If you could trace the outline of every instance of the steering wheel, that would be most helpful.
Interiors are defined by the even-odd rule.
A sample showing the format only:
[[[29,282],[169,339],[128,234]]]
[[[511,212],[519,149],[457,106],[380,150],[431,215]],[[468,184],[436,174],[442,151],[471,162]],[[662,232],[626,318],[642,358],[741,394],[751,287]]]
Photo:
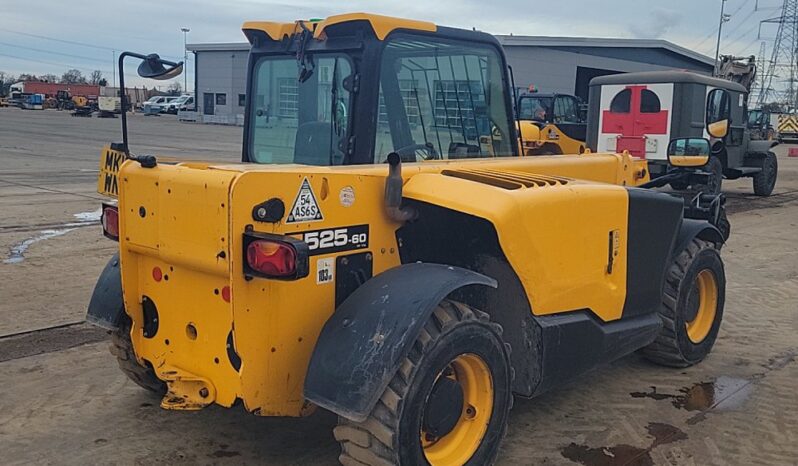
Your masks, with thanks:
[[[411,157],[415,158],[416,162],[419,158],[422,160],[431,160],[439,158],[438,154],[433,144],[429,142],[422,144],[410,144],[394,151],[400,156],[403,161],[408,161],[407,159]]]

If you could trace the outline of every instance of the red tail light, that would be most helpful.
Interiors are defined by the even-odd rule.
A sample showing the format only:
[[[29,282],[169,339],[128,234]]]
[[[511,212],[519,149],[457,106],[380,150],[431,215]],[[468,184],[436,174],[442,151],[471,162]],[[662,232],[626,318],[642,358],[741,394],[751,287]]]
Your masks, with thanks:
[[[244,271],[246,275],[287,280],[302,278],[308,275],[308,249],[305,243],[294,238],[283,236],[254,233],[246,233],[244,237],[244,248],[245,264]]]
[[[286,244],[273,242],[265,240],[257,240],[249,244],[247,251],[247,262],[251,268],[266,275],[273,276],[282,277],[294,275],[296,271],[296,253],[291,247]]]
[[[119,237],[119,221],[118,206],[107,204],[103,204],[102,209],[101,221],[103,229],[103,235],[113,240],[118,241]]]

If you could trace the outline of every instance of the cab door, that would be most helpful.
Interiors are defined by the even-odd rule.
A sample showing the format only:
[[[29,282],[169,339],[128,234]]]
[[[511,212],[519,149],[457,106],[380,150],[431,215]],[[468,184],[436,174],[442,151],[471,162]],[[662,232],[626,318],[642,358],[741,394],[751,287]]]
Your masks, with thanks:
[[[553,105],[553,121],[564,134],[573,139],[580,141],[586,141],[586,136],[587,126],[580,115],[579,101],[574,96],[566,95],[557,95],[554,100]]]
[[[619,152],[628,151],[636,157],[659,160],[666,160],[670,128],[670,109],[673,93],[673,84],[649,84],[639,85],[605,86],[602,90],[602,110],[600,127],[599,150],[607,150]]]

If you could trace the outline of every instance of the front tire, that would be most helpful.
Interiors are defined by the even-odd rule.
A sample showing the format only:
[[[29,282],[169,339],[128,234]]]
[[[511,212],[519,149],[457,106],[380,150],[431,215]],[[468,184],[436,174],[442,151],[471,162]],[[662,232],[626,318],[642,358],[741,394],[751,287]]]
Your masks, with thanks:
[[[499,445],[506,431],[509,411],[512,404],[510,354],[509,346],[502,341],[502,329],[498,324],[490,322],[487,314],[460,303],[444,300],[435,310],[365,422],[354,422],[341,417],[333,433],[343,448],[339,459],[343,465],[415,465],[448,466],[493,464],[498,454]]]
[[[778,164],[776,155],[771,150],[763,160],[762,171],[753,176],[753,186],[755,195],[765,197],[771,195],[775,187],[778,171]]]
[[[723,264],[718,250],[713,243],[696,238],[673,261],[667,273],[662,302],[659,313],[664,325],[656,340],[642,350],[642,354],[648,359],[658,364],[673,367],[688,367],[702,361],[710,352],[717,337],[723,314],[725,294],[725,274]]]
[[[167,391],[167,384],[157,377],[152,367],[141,365],[136,358],[133,347],[130,335],[131,327],[131,319],[124,311],[117,330],[111,332],[111,343],[110,352],[116,356],[119,367],[128,378],[141,387],[158,395],[164,395]]]

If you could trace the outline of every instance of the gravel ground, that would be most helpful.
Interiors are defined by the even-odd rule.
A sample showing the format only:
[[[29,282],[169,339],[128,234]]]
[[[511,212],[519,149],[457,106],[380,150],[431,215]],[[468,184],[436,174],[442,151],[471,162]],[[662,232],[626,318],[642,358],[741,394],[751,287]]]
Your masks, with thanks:
[[[5,464],[334,464],[339,450],[331,434],[335,416],[321,410],[307,419],[258,418],[239,409],[210,408],[197,412],[169,412],[158,409],[158,401],[142,391],[119,372],[101,333],[80,324],[96,277],[116,246],[102,237],[95,214],[102,198],[94,192],[100,146],[117,138],[119,120],[72,118],[65,112],[0,109],[0,408],[0,446]],[[516,400],[499,463],[505,465],[530,464],[643,465],[798,464],[798,247],[798,158],[788,158],[786,145],[778,148],[781,172],[775,195],[765,199],[753,197],[750,179],[725,182],[733,234],[723,252],[728,280],[725,319],[713,354],[702,364],[682,371],[653,366],[634,354],[582,378],[574,384],[532,400]],[[178,123],[172,116],[146,117],[135,115],[131,120],[131,147],[138,153],[154,152],[171,156],[238,160],[240,150],[241,128]]]

